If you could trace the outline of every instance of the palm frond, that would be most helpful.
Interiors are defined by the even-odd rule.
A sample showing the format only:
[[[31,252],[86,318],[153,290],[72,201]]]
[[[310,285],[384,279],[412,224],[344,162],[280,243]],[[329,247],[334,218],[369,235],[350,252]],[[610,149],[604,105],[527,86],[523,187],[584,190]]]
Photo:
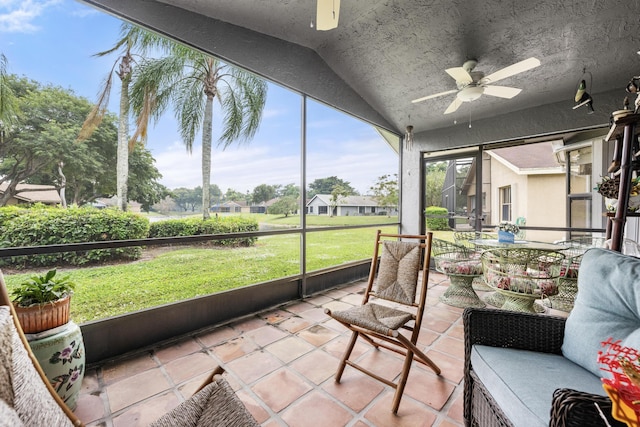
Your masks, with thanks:
[[[79,142],[87,140],[101,123],[107,111],[112,83],[113,70],[111,71],[105,80],[97,102],[93,107],[84,122],[76,139]]]

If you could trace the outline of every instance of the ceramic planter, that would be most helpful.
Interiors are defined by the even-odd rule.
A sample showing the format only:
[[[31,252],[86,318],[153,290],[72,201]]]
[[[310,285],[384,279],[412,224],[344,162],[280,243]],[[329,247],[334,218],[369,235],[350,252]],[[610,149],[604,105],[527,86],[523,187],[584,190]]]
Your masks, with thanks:
[[[25,334],[34,334],[63,325],[69,322],[70,304],[70,294],[64,298],[53,302],[25,307],[21,307],[15,304],[14,305],[19,321]]]

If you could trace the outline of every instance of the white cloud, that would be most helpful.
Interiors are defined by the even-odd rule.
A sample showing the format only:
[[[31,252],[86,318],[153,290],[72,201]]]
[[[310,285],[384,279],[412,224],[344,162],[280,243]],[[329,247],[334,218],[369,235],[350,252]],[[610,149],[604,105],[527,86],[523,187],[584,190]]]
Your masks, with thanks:
[[[29,0],[0,0],[0,32],[5,32],[28,33],[37,31],[39,28],[33,21],[44,13],[47,8],[60,3],[60,0],[49,0],[45,1]]]

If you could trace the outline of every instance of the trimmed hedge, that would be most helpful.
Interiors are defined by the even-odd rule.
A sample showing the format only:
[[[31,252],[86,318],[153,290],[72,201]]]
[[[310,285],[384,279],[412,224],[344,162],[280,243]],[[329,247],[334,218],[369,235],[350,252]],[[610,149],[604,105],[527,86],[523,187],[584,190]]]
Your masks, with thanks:
[[[36,206],[28,209],[11,207],[0,208],[0,243],[2,247],[18,247],[134,239],[147,238],[150,222],[144,217],[136,214],[109,209],[100,210],[90,207],[73,207],[65,209]],[[0,260],[5,263],[9,261],[13,266],[48,266],[62,263],[76,265],[124,259],[138,259],[141,254],[141,247],[129,247],[36,255]]]
[[[259,227],[258,222],[254,219],[232,216],[225,217],[211,218],[207,220],[196,218],[177,219],[160,221],[152,223],[149,230],[149,237],[153,238],[158,237],[171,237],[214,234],[221,234],[258,231]],[[216,246],[250,246],[255,244],[257,237],[217,240],[213,240],[207,243]]]
[[[448,209],[436,206],[430,206],[425,209],[425,215],[427,228],[432,231],[445,230],[449,230],[450,228],[448,224]]]

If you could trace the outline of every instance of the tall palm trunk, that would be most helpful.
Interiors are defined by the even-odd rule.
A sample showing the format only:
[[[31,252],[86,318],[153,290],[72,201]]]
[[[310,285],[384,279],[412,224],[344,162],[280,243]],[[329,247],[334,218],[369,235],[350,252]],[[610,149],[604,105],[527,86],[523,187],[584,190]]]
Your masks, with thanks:
[[[203,120],[202,145],[202,197],[203,219],[209,219],[210,217],[209,209],[210,205],[210,193],[211,171],[212,130],[213,108],[213,95],[207,92],[207,96]]]
[[[121,80],[121,88],[118,135],[117,154],[117,163],[116,167],[117,171],[116,181],[117,193],[117,205],[120,210],[127,211],[127,204],[128,200],[127,195],[129,150],[128,144],[129,128],[129,86],[131,79],[131,72],[130,63],[126,55],[122,60],[118,74]]]

